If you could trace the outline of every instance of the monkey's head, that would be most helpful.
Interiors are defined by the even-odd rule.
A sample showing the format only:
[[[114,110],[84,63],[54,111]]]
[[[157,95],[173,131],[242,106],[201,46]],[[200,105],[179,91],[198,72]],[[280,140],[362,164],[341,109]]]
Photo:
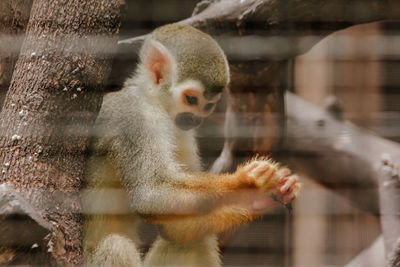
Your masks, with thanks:
[[[190,26],[171,24],[156,29],[146,40],[140,54],[142,76],[150,86],[146,89],[151,95],[159,100],[159,104],[165,109],[174,121],[176,126],[183,130],[189,130],[200,125],[204,118],[210,115],[215,108],[216,102],[220,99],[222,91],[229,82],[229,68],[225,54],[216,42],[208,35]]]

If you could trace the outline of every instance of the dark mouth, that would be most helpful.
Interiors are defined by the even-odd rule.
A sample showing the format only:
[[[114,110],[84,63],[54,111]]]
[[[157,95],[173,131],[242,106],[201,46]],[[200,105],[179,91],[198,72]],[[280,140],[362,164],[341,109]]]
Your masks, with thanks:
[[[182,130],[189,130],[194,128],[198,126],[202,123],[202,118],[194,115],[191,113],[181,113],[176,116],[175,121],[176,126]]]

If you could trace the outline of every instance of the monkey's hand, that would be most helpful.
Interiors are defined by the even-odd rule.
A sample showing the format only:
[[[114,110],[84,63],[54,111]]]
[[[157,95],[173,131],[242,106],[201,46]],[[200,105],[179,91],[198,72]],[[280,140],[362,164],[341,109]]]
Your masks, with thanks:
[[[275,163],[267,159],[256,159],[238,169],[236,173],[244,183],[246,183],[251,187],[259,189],[262,193],[260,196],[256,195],[253,201],[252,206],[255,211],[266,209],[267,207],[271,206],[271,197],[272,197],[279,202],[286,205],[290,203],[297,195],[302,185],[298,181],[297,175],[291,173],[289,169],[285,167],[280,167]]]

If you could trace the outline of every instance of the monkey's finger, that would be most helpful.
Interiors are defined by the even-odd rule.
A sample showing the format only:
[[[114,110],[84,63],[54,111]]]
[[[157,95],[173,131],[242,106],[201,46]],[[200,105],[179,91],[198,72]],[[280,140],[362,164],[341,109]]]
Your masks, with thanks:
[[[286,206],[289,202],[290,204],[293,200],[294,199],[296,198],[296,194],[292,191],[293,192],[290,192],[282,196],[282,201]]]
[[[254,161],[246,165],[242,168],[243,171],[248,173],[255,169],[259,164],[259,162],[258,161]]]
[[[293,189],[292,187],[296,184],[298,180],[298,176],[296,175],[293,175],[289,176],[286,182],[283,186],[279,188],[279,191],[282,193],[289,192]]]
[[[254,175],[257,177],[263,178],[262,179],[262,180],[266,180],[272,177],[276,172],[276,168],[272,165],[267,162],[262,162],[258,167],[253,170]]]
[[[296,198],[298,193],[299,192],[303,185],[302,183],[296,183],[293,189],[293,192],[295,195]]]
[[[283,167],[279,169],[276,174],[278,182],[277,180],[277,182],[276,187],[279,188],[285,184],[287,182],[288,178],[288,177],[291,173],[291,172],[288,168],[284,167]]]
[[[291,173],[290,169],[286,167],[283,167],[279,168],[279,169],[276,174],[281,177],[286,177],[290,175]]]
[[[289,203],[290,203],[297,197],[298,193],[302,186],[299,182],[292,187],[288,190],[290,191],[282,195],[282,202],[286,204]]]

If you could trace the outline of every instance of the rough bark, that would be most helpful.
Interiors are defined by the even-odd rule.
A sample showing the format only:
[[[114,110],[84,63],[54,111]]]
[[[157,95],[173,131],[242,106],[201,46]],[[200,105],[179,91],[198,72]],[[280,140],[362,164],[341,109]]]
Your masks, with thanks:
[[[0,2],[0,111],[3,104],[5,95],[8,89],[11,79],[14,67],[17,60],[24,33],[28,22],[32,0],[4,0]]]
[[[103,94],[102,90],[111,67],[110,52],[115,51],[120,20],[120,0],[34,0],[25,38],[0,117],[0,182],[14,189],[36,209],[51,226],[48,249],[58,264],[81,264],[82,257],[80,204],[77,195],[82,181],[89,130],[100,108]]]

